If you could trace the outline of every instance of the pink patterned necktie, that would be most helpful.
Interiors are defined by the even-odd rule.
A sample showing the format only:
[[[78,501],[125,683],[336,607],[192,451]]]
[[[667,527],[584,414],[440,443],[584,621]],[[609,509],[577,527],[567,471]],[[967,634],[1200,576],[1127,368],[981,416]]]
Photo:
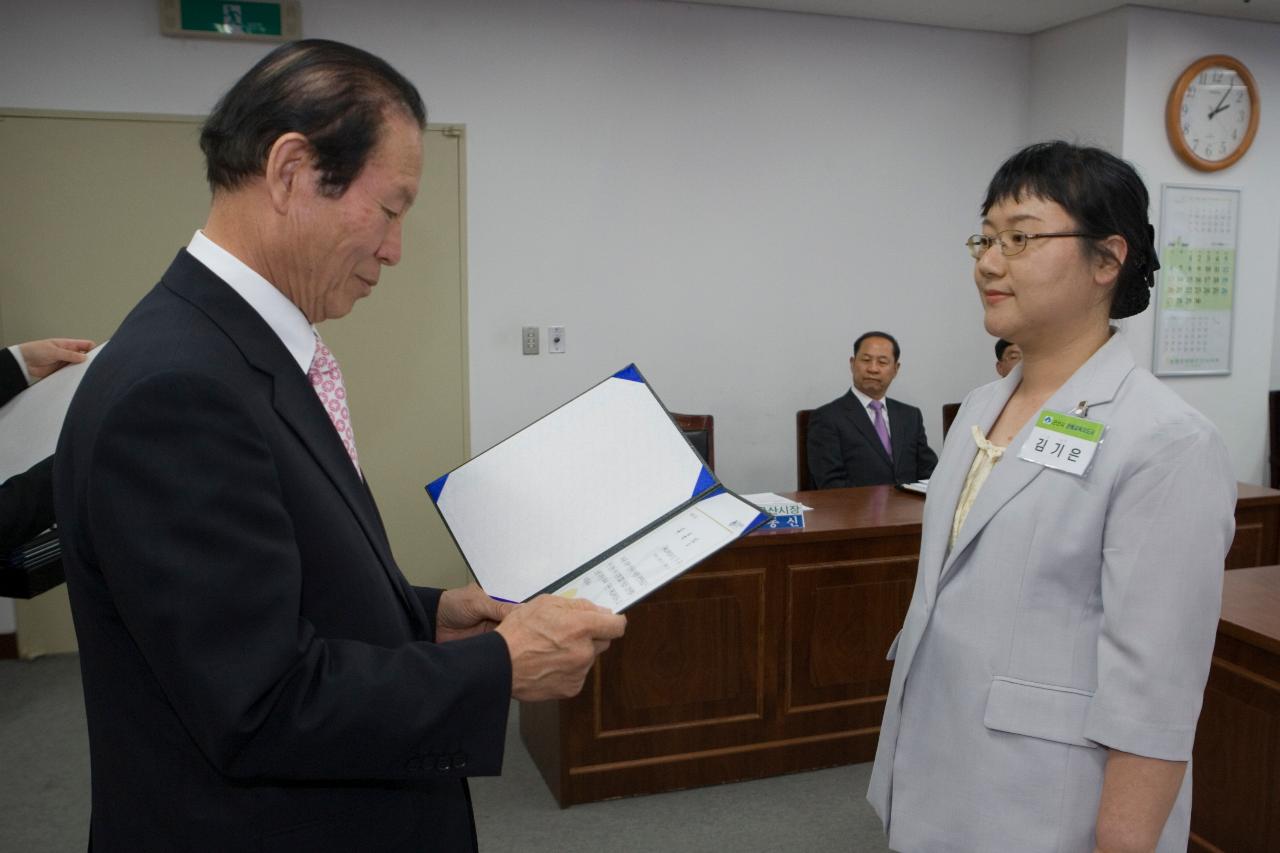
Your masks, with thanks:
[[[363,478],[360,470],[344,382],[339,363],[316,333],[316,350],[308,374],[308,378],[339,436],[358,474]]]
[[[874,427],[876,432],[887,454],[892,458],[891,442],[887,427],[883,413],[884,405],[882,401],[877,400],[870,402],[869,406],[875,412]]]

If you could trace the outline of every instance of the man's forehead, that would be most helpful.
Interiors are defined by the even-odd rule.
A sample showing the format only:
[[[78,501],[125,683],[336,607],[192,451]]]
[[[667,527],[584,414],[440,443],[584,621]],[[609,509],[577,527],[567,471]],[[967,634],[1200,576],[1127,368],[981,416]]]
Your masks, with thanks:
[[[388,200],[411,204],[418,194],[423,168],[424,147],[422,130],[413,122],[393,116],[389,116],[383,129],[382,137],[373,156],[390,171],[391,179],[387,191],[391,196]]]
[[[864,339],[858,348],[858,353],[865,353],[873,349],[884,349],[891,353],[893,345],[892,342],[885,338],[877,336],[873,336]]]

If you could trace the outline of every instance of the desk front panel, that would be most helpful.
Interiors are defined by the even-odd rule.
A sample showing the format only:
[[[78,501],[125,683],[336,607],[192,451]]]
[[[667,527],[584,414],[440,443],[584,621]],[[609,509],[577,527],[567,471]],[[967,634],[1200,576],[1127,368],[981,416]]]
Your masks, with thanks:
[[[1280,851],[1280,565],[1231,571],[1224,581],[1223,608],[1193,754],[1193,799],[1190,849],[1197,851]]]
[[[918,559],[920,499],[885,487],[840,497],[840,511],[821,514],[833,524],[748,537],[628,609],[628,633],[602,656],[579,697],[550,705],[521,705],[521,734],[562,805],[630,794],[669,790],[871,759],[892,667],[884,657],[906,614]],[[808,503],[833,506],[833,492]]]

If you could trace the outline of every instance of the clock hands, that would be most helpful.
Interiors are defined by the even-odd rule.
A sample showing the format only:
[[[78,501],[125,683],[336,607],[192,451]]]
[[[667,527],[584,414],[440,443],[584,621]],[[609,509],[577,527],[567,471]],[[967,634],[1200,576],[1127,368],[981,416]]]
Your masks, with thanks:
[[[1208,114],[1208,119],[1212,119],[1219,113],[1230,108],[1230,104],[1224,105],[1232,90],[1235,84],[1231,84],[1227,89],[1218,103]]]

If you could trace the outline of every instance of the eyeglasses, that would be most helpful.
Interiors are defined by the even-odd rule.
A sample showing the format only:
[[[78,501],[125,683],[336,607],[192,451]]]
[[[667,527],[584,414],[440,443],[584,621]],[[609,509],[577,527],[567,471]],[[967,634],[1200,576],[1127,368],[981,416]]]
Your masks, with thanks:
[[[965,243],[974,259],[980,259],[997,242],[1004,257],[1020,254],[1026,247],[1029,241],[1040,238],[1065,237],[1087,237],[1097,239],[1096,235],[1080,232],[1027,233],[1020,230],[1012,229],[1002,231],[995,235],[974,234]]]

